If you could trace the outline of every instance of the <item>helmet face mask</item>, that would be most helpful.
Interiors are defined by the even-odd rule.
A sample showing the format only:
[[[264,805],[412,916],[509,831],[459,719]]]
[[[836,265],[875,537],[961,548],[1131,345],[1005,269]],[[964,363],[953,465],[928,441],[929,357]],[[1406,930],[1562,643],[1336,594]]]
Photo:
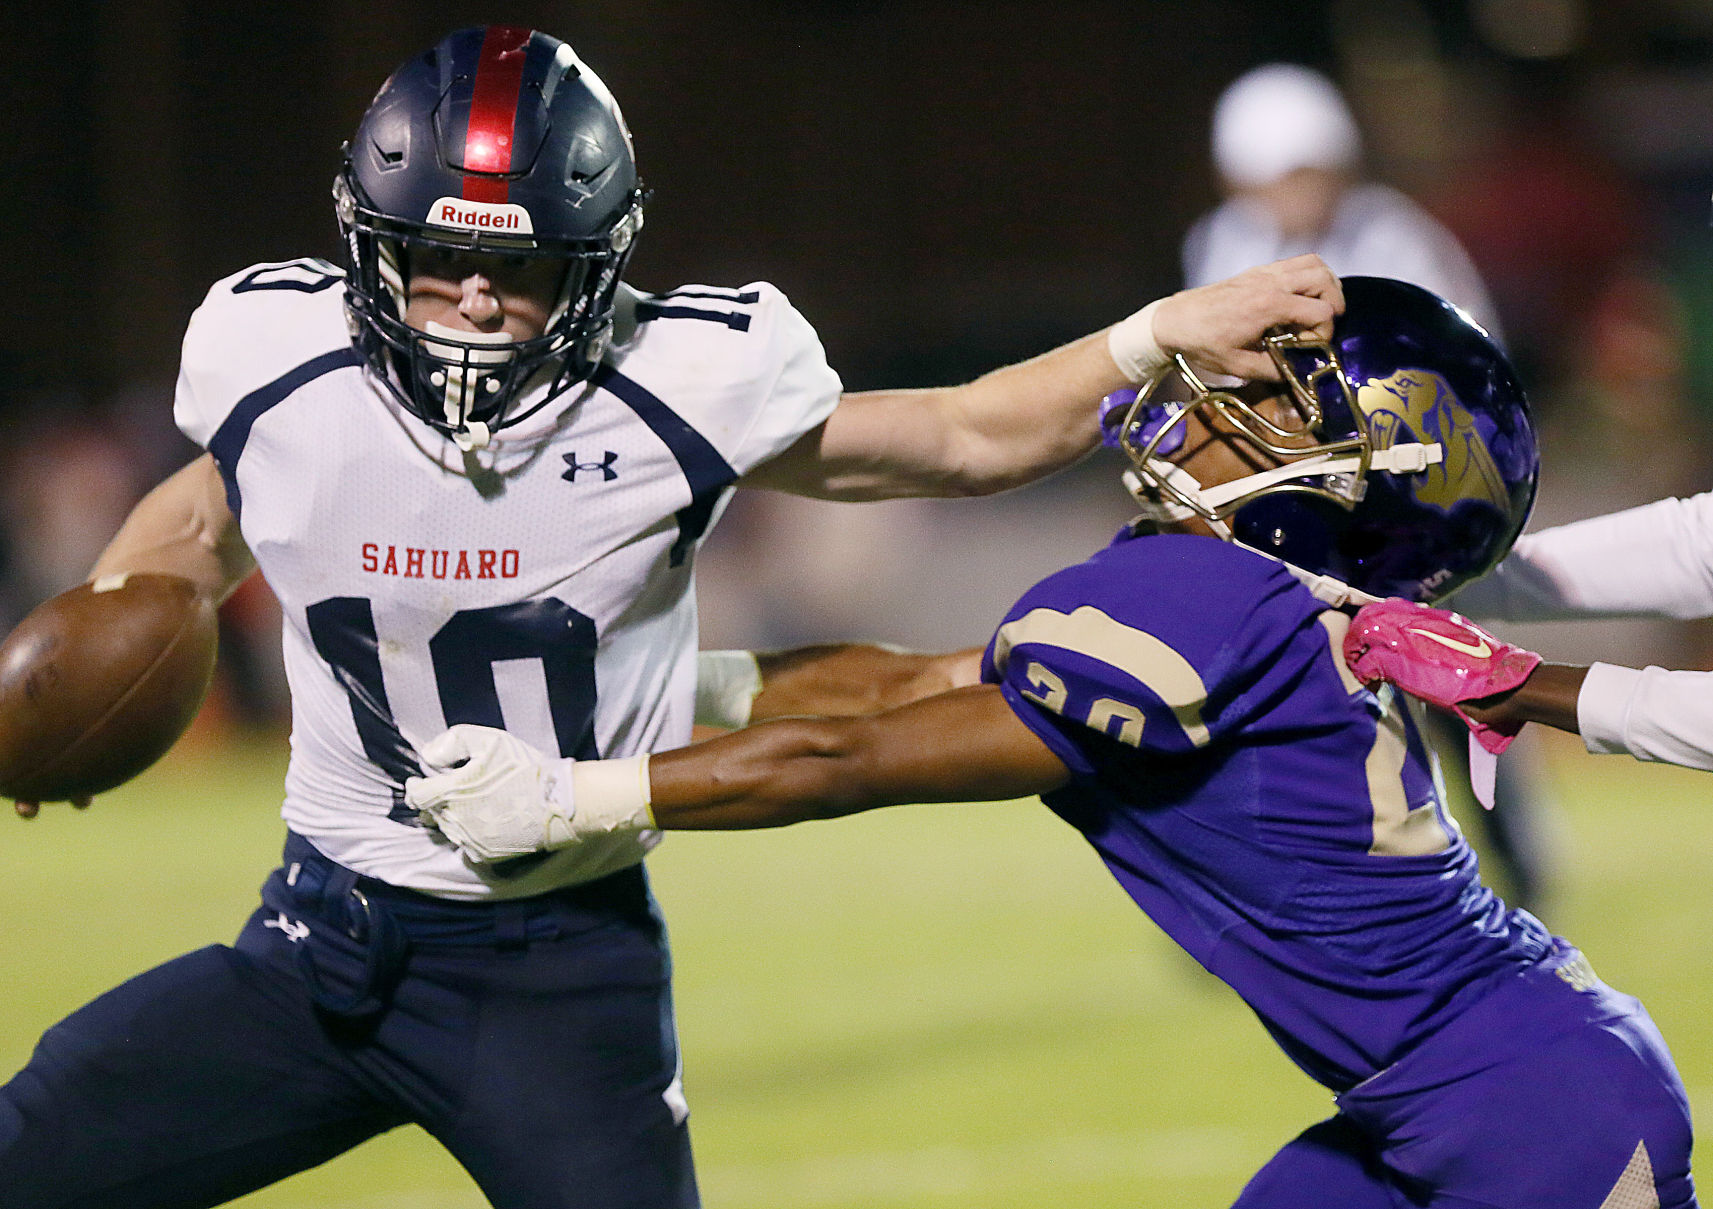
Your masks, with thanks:
[[[607,347],[618,286],[640,229],[646,192],[638,183],[628,130],[608,90],[566,44],[539,32],[511,26],[460,30],[400,68],[384,84],[359,125],[332,190],[348,263],[347,312],[354,340],[379,378],[407,409],[435,428],[480,445],[491,430],[517,423],[591,374]],[[432,249],[555,261],[562,266],[557,298],[540,335],[516,341],[436,325],[424,332],[404,322],[413,259]],[[526,409],[515,406],[522,394],[541,391]]]
[[[1143,497],[1166,501],[1173,515],[1162,519],[1185,519],[1184,512],[1216,526],[1262,493],[1296,492],[1319,495],[1340,506],[1351,506],[1359,496],[1358,483],[1369,462],[1361,418],[1333,349],[1328,343],[1275,333],[1264,342],[1288,389],[1263,393],[1250,386],[1212,387],[1180,356],[1173,369],[1144,385],[1116,426],[1116,442],[1133,461],[1133,490]],[[1185,475],[1175,463],[1185,445],[1192,416],[1263,468],[1297,466],[1301,471],[1289,475],[1257,474],[1204,486]],[[1333,390],[1334,412],[1354,419],[1352,435],[1340,435],[1345,425],[1329,425],[1321,391]],[[1188,393],[1188,401],[1158,401],[1157,395],[1173,375]],[[1357,458],[1358,464],[1345,471],[1341,459]],[[1334,461],[1342,467],[1337,473],[1325,470]],[[1230,482],[1242,486],[1215,491]]]
[[[1176,371],[1190,398],[1181,404],[1155,401],[1163,383],[1149,382],[1129,400],[1112,399],[1106,417],[1108,436],[1132,461],[1125,481],[1153,521],[1201,520],[1218,534],[1370,595],[1435,601],[1490,569],[1506,553],[1528,517],[1538,475],[1538,454],[1526,399],[1506,359],[1485,331],[1437,296],[1399,281],[1357,277],[1344,279],[1347,307],[1330,342],[1278,333],[1265,342],[1285,384],[1265,401],[1254,386],[1210,388],[1181,359]],[[1244,454],[1256,471],[1204,486],[1181,467],[1195,456],[1181,452],[1192,415]]]

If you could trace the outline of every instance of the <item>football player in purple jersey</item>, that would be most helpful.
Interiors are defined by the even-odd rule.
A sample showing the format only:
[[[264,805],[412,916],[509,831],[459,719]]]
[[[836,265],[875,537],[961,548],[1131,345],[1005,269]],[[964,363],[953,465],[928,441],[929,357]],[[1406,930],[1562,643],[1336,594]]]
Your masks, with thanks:
[[[94,574],[171,573],[220,601],[258,568],[280,604],[293,722],[282,859],[237,940],[177,957],[113,989],[47,1030],[26,1066],[0,1089],[0,1203],[32,1209],[191,1209],[230,1200],[410,1122],[434,1135],[495,1204],[514,1209],[683,1209],[698,1203],[672,1007],[667,939],[642,863],[660,834],[624,834],[507,863],[471,860],[405,802],[404,784],[427,770],[420,748],[452,724],[478,725],[598,768],[688,741],[698,667],[694,556],[737,487],[762,487],[830,499],[976,495],[1022,484],[1081,458],[1099,439],[1087,402],[1180,355],[1205,372],[1272,373],[1261,337],[1277,324],[1327,333],[1342,304],[1338,279],[1310,255],[1157,301],[1102,331],[951,388],[846,393],[809,321],[769,282],[645,291],[625,280],[647,199],[620,109],[602,80],[561,40],[522,26],[457,30],[389,76],[362,117],[333,184],[345,264],[304,259],[252,266],[215,283],[187,327],[173,415],[205,452],[147,495],[97,562]]]
[[[1246,1209],[1693,1207],[1688,1102],[1667,1047],[1639,1001],[1607,987],[1576,948],[1481,884],[1475,856],[1445,811],[1418,727],[1421,705],[1392,690],[1368,691],[1341,657],[1352,605],[1387,595],[1429,601],[1489,569],[1512,544],[1532,501],[1538,462],[1527,408],[1507,363],[1486,334],[1437,297],[1397,281],[1345,278],[1348,309],[1331,342],[1281,336],[1270,343],[1288,387],[1211,388],[1185,366],[1186,398],[1130,394],[1107,417],[1143,515],[1103,550],[1029,588],[1005,616],[983,654],[980,683],[859,718],[781,718],[654,757],[587,764],[546,758],[498,731],[453,727],[423,751],[433,771],[407,785],[407,797],[474,859],[491,860],[639,828],[762,828],[904,803],[990,800],[1035,794],[1087,839],[1140,909],[1247,1002],[1290,1059],[1336,1095],[1337,1113],[1293,1139],[1249,1182],[1236,1203]]]

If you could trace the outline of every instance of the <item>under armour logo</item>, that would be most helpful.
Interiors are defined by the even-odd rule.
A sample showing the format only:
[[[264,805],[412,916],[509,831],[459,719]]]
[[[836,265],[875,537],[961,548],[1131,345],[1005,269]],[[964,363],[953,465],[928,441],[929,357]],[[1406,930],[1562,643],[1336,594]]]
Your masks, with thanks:
[[[279,929],[294,944],[306,938],[311,934],[308,926],[300,921],[290,920],[283,912],[279,912],[276,919],[264,920],[264,927]]]
[[[560,477],[567,481],[575,481],[578,471],[600,471],[604,481],[612,481],[618,477],[618,472],[612,468],[618,457],[617,451],[605,451],[603,460],[578,462],[574,452],[562,455],[567,468]]]

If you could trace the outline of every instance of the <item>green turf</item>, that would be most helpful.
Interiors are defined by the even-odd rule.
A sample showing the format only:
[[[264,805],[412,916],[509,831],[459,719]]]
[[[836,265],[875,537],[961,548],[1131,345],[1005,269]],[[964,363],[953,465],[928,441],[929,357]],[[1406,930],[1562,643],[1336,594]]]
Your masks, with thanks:
[[[810,1206],[987,1209],[1057,1204],[1134,1209],[1223,1205],[1274,1148],[1329,1108],[1329,1097],[1293,1070],[1234,998],[1174,951],[1126,902],[1077,837],[1034,804],[917,808],[769,833],[674,836],[650,863],[674,935],[681,1029],[705,1201],[714,1209]],[[189,749],[82,816],[60,807],[34,823],[10,822],[0,849],[0,936],[10,977],[0,1040],[0,1067],[16,1069],[42,1028],[86,998],[160,958],[233,935],[278,847],[279,750],[218,752]],[[1548,922],[1579,941],[1608,981],[1643,996],[1673,1044],[1698,1108],[1713,1112],[1713,959],[1702,939],[1713,919],[1713,779],[1552,746],[1550,767],[1561,797],[1562,888]],[[333,1163],[237,1202],[248,1209],[477,1209],[485,1203],[467,1178],[417,1130],[400,1130]]]

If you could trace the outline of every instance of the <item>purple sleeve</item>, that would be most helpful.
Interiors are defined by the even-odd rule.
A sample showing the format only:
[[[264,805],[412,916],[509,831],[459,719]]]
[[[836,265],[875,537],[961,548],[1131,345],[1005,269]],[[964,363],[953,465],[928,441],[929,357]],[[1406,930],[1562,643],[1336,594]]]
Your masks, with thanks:
[[[1305,610],[1302,588],[1276,565],[1208,538],[1153,539],[1126,542],[1037,584],[1013,607],[984,653],[983,678],[999,685],[1014,711],[1076,774],[1089,775],[1101,755],[1124,749],[1155,757],[1189,756],[1277,710],[1303,660],[1325,655],[1326,639],[1316,626],[1309,646],[1299,648]]]

